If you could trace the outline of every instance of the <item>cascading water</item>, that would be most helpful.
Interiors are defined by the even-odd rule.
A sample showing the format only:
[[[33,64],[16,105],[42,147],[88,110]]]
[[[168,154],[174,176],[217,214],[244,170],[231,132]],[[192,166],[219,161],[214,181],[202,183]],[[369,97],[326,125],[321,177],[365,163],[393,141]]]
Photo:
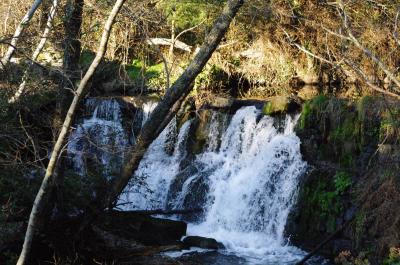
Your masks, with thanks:
[[[148,118],[150,114],[157,104],[156,102],[152,101],[145,102],[139,109],[135,109],[131,129],[129,131],[123,121],[121,105],[116,99],[89,98],[85,102],[84,116],[89,118],[83,118],[75,127],[70,136],[67,151],[75,172],[81,175],[85,175],[88,168],[88,163],[93,163],[97,166],[101,166],[102,174],[109,179],[118,174],[126,151],[135,142],[135,135],[134,128],[137,127],[141,128],[144,123]]]
[[[184,123],[178,130],[175,118],[150,146],[132,180],[121,196],[119,203],[123,209],[152,209],[165,208],[169,209],[198,208],[204,209],[203,213],[185,217],[189,222],[188,235],[197,235],[215,238],[226,246],[225,254],[232,254],[244,258],[248,264],[293,264],[306,254],[299,249],[288,245],[288,240],[284,238],[284,229],[289,212],[296,198],[299,178],[305,172],[306,164],[302,159],[300,151],[300,141],[293,131],[297,118],[287,115],[285,120],[279,122],[275,119],[261,114],[255,107],[244,107],[232,115],[213,111],[205,130],[208,135],[202,153],[193,156],[189,147],[193,132],[191,128],[195,123],[191,120]],[[92,102],[87,102],[87,108],[92,115],[89,119],[84,119],[71,136],[68,150],[76,168],[84,168],[84,152],[94,153],[109,172],[107,166],[112,158],[104,149],[90,149],[90,142],[114,147],[120,161],[123,156],[123,150],[133,143],[121,121],[121,111],[116,101],[109,100],[104,102],[95,102],[97,107],[91,107]],[[143,105],[139,117],[135,122],[142,126],[155,106],[154,102]]]
[[[287,241],[283,237],[286,220],[296,195],[298,180],[305,170],[307,164],[301,159],[300,148],[300,142],[293,132],[294,120],[287,116],[283,133],[279,133],[277,128],[273,127],[274,121],[271,117],[263,117],[258,122],[259,112],[253,107],[248,107],[238,111],[233,117],[229,126],[222,139],[220,151],[216,152],[207,152],[197,157],[198,161],[213,171],[208,177],[210,189],[206,206],[207,210],[204,221],[190,226],[189,234],[212,237],[224,243],[228,250],[241,255],[253,258],[252,262],[258,261],[263,264],[284,264],[292,262],[299,258],[303,253],[297,249],[286,245]]]
[[[102,170],[105,176],[110,176],[116,173],[123,158],[125,148],[129,145],[128,137],[122,125],[121,118],[121,110],[117,101],[113,99],[109,100],[93,99],[88,99],[85,103],[86,108],[85,111],[87,115],[91,115],[89,119],[84,119],[72,132],[70,136],[67,150],[75,171],[82,176],[86,173],[88,160],[100,165],[104,168]]]
[[[188,208],[201,205],[205,210],[205,214],[190,224],[188,234],[212,237],[223,243],[229,251],[273,264],[287,264],[298,259],[305,253],[293,247],[286,246],[287,242],[283,237],[286,220],[296,196],[298,180],[305,170],[307,164],[301,159],[300,148],[300,141],[293,131],[296,120],[287,115],[282,132],[274,127],[274,119],[263,115],[254,107],[247,107],[238,111],[232,118],[227,129],[220,138],[219,133],[223,128],[223,118],[217,118],[218,113],[214,113],[208,128],[209,136],[208,144],[205,152],[196,156],[189,167],[182,168],[182,162],[185,158],[183,145],[191,122],[184,123],[180,131],[174,154],[170,157],[166,152],[164,146],[171,124],[151,146],[135,174],[144,184],[138,188],[133,182],[125,198],[133,203],[131,207],[143,209],[168,208]]]

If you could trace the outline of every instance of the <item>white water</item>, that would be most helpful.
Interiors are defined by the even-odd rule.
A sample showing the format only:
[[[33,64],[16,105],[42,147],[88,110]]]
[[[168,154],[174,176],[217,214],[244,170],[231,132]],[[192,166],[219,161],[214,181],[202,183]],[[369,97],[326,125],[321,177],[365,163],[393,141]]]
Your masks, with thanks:
[[[123,194],[120,199],[120,203],[124,204],[127,202],[131,203],[127,205],[126,204],[125,209],[129,209],[129,205],[134,208],[139,209],[159,209],[164,207],[168,192],[168,188],[173,179],[179,171],[179,162],[185,154],[184,146],[182,146],[187,136],[187,133],[190,125],[190,121],[185,123],[182,127],[178,136],[176,147],[172,156],[166,155],[165,144],[168,140],[168,136],[176,129],[176,121],[174,118],[167,127],[154,142],[150,145],[149,149],[143,159],[143,161],[149,161],[140,163],[139,169],[135,172],[136,178],[143,182],[138,185],[138,181],[132,181]]]
[[[300,153],[300,139],[292,132],[297,119],[287,116],[281,129],[274,127],[274,119],[263,115],[254,107],[245,107],[236,112],[230,120],[228,115],[214,112],[207,126],[208,138],[204,153],[190,159],[187,153],[187,142],[192,122],[188,120],[177,133],[176,123],[174,119],[152,144],[140,164],[135,176],[120,198],[120,203],[124,209],[192,208],[201,207],[206,211],[188,226],[188,235],[197,235],[215,238],[227,247],[222,253],[231,253],[244,258],[251,264],[292,264],[304,256],[304,252],[288,244],[288,240],[284,236],[284,229],[289,212],[296,199],[298,182],[306,167]],[[116,101],[88,101],[87,106],[90,118],[84,120],[71,134],[68,150],[76,170],[82,174],[87,159],[97,159],[105,167],[107,177],[119,166],[108,166],[116,159],[122,162],[124,151],[129,145],[129,136],[124,130],[121,119],[121,110]],[[139,122],[142,126],[156,105],[152,103],[142,106],[142,118]]]
[[[188,234],[215,238],[226,246],[228,251],[244,257],[254,263],[288,264],[301,258],[305,254],[301,250],[287,245],[287,241],[283,236],[287,217],[296,197],[298,180],[305,170],[307,164],[301,159],[300,148],[300,141],[293,131],[296,120],[287,115],[283,132],[279,133],[272,118],[265,116],[258,120],[260,113],[255,107],[247,107],[238,111],[233,117],[221,140],[220,146],[218,149],[218,133],[221,129],[221,119],[217,119],[216,114],[212,116],[209,128],[209,140],[205,153],[198,155],[192,163],[198,169],[187,177],[181,188],[173,199],[168,202],[168,193],[172,184],[180,169],[179,165],[184,155],[180,146],[184,143],[190,123],[186,123],[180,131],[173,156],[167,155],[164,148],[168,129],[163,132],[150,148],[135,175],[142,179],[143,183],[138,189],[135,183],[127,191],[126,200],[133,202],[131,207],[140,209],[171,208],[185,208],[185,201],[199,190],[194,187],[200,182],[208,186],[205,205],[206,213],[201,222],[189,224]]]
[[[199,224],[190,225],[188,234],[212,237],[223,243],[229,251],[264,261],[275,261],[281,264],[294,260],[304,254],[293,247],[286,246],[287,241],[283,238],[284,226],[295,197],[297,190],[298,179],[305,170],[306,164],[302,161],[300,151],[300,142],[293,132],[293,124],[296,122],[287,117],[284,134],[278,132],[273,126],[273,119],[269,117],[264,117],[257,123],[258,111],[251,106],[238,111],[233,118],[222,140],[221,151],[205,153],[196,158],[210,168],[217,168],[208,178],[210,185],[208,208],[205,221]]]
[[[86,102],[86,112],[91,115],[88,119],[84,119],[71,133],[67,149],[69,157],[71,158],[75,171],[81,175],[86,175],[87,165],[89,160],[97,164],[102,165],[102,170],[105,176],[111,177],[111,176],[119,173],[119,166],[123,160],[125,148],[129,145],[128,136],[125,132],[121,120],[121,110],[117,101],[113,99],[109,100],[88,99]]]

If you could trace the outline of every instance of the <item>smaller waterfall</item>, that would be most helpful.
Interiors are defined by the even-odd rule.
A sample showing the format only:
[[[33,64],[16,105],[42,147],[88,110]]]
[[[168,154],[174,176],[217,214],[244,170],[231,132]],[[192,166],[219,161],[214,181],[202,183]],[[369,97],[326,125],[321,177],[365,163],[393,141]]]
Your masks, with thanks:
[[[134,180],[132,180],[120,199],[120,203],[125,205],[123,209],[129,209],[132,207],[136,209],[154,209],[165,208],[165,202],[167,198],[168,188],[173,179],[179,171],[179,163],[185,155],[185,143],[190,125],[190,121],[184,123],[180,131],[171,156],[167,154],[166,144],[176,129],[176,121],[174,118],[166,128],[150,146],[142,161],[148,161],[140,163],[139,168],[136,170]]]
[[[129,144],[129,137],[126,133],[122,124],[121,111],[119,103],[115,99],[105,100],[92,98],[85,101],[85,113],[92,116],[83,120],[72,132],[70,136],[67,150],[75,171],[81,175],[85,175],[88,163],[94,163],[103,167],[101,170],[105,176],[109,177],[116,174],[123,159],[125,149]]]
[[[79,121],[70,135],[67,149],[70,160],[75,172],[81,175],[87,174],[88,166],[94,167],[101,172],[103,176],[109,179],[119,174],[126,151],[130,148],[135,141],[136,135],[147,120],[158,103],[154,101],[147,101],[143,103],[141,107],[129,109],[131,117],[123,117],[122,109],[123,109],[122,103],[116,99],[89,98],[85,100],[83,116],[86,117]]]

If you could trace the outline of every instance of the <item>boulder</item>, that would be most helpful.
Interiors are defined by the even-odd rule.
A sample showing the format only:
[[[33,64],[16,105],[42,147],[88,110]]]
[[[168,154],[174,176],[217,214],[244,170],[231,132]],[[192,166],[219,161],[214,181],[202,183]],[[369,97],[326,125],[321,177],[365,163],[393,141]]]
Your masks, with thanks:
[[[292,112],[298,110],[300,107],[299,100],[292,97],[282,96],[274,96],[276,97],[271,97],[268,102],[264,104],[263,109],[263,113],[266,115],[272,115]]]
[[[225,248],[223,244],[219,242],[212,238],[209,238],[197,236],[189,236],[185,238],[184,237],[183,242],[186,247],[197,247],[205,249],[223,249]]]
[[[261,109],[265,103],[265,101],[264,100],[252,99],[240,99],[228,98],[220,97],[216,96],[218,97],[213,97],[212,101],[209,102],[203,106],[203,108],[208,109],[213,109],[223,111],[230,113],[234,113],[241,108],[247,106],[254,106],[259,109]]]
[[[172,245],[177,243],[186,233],[187,226],[186,222],[157,218],[131,211],[112,211],[105,217],[98,221],[97,226],[101,229],[113,234],[126,238],[130,240],[134,240],[144,245]]]

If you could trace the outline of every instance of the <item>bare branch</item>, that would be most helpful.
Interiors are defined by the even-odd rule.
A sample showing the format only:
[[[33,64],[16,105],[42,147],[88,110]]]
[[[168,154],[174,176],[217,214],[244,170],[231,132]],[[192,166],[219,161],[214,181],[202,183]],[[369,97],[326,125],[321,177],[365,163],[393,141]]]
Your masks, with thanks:
[[[400,99],[400,95],[396,94],[381,88],[377,86],[371,81],[369,79],[364,73],[361,69],[358,68],[355,64],[350,61],[346,59],[343,61],[356,72],[358,76],[360,76],[367,85],[376,91],[384,94],[395,98]]]
[[[397,44],[400,46],[400,42],[398,34],[398,22],[400,15],[400,8],[399,8],[396,14],[395,18],[395,22],[394,27],[393,36]]]
[[[394,76],[393,72],[389,71],[385,64],[375,55],[374,56],[373,52],[363,46],[353,34],[349,25],[349,21],[343,2],[340,0],[336,3],[338,3],[338,11],[342,18],[344,27],[350,40],[351,41],[368,57],[377,64],[379,68],[383,71],[392,82],[395,83],[398,88],[400,88],[400,80],[399,80]]]
[[[19,24],[13,36],[10,47],[9,48],[4,56],[1,61],[0,68],[0,70],[3,70],[4,68],[9,62],[12,56],[16,49],[17,43],[21,36],[26,26],[28,25],[34,14],[42,2],[42,0],[35,0],[35,1],[24,17]]]
[[[22,80],[23,80],[14,96],[9,100],[9,103],[13,103],[17,101],[24,91],[28,79],[32,68],[32,62],[36,61],[39,55],[43,49],[47,40],[47,38],[51,30],[53,21],[54,18],[57,10],[58,4],[58,0],[53,0],[52,7],[51,7],[47,23],[42,36],[39,43],[34,52],[32,56],[31,61],[28,67],[25,71]]]
[[[41,212],[46,203],[46,199],[52,188],[51,182],[54,177],[54,171],[55,171],[59,154],[63,147],[63,143],[66,138],[72,122],[74,114],[87,83],[92,76],[100,62],[104,56],[112,27],[116,17],[125,1],[126,0],[117,0],[105,24],[97,53],[93,61],[85,75],[82,79],[67,113],[59,135],[52,151],[50,160],[46,169],[46,172],[40,188],[34,202],[29,219],[27,230],[25,236],[23,247],[20,256],[16,265],[23,265],[27,263],[28,256],[30,252],[34,235],[36,229],[38,229]]]

